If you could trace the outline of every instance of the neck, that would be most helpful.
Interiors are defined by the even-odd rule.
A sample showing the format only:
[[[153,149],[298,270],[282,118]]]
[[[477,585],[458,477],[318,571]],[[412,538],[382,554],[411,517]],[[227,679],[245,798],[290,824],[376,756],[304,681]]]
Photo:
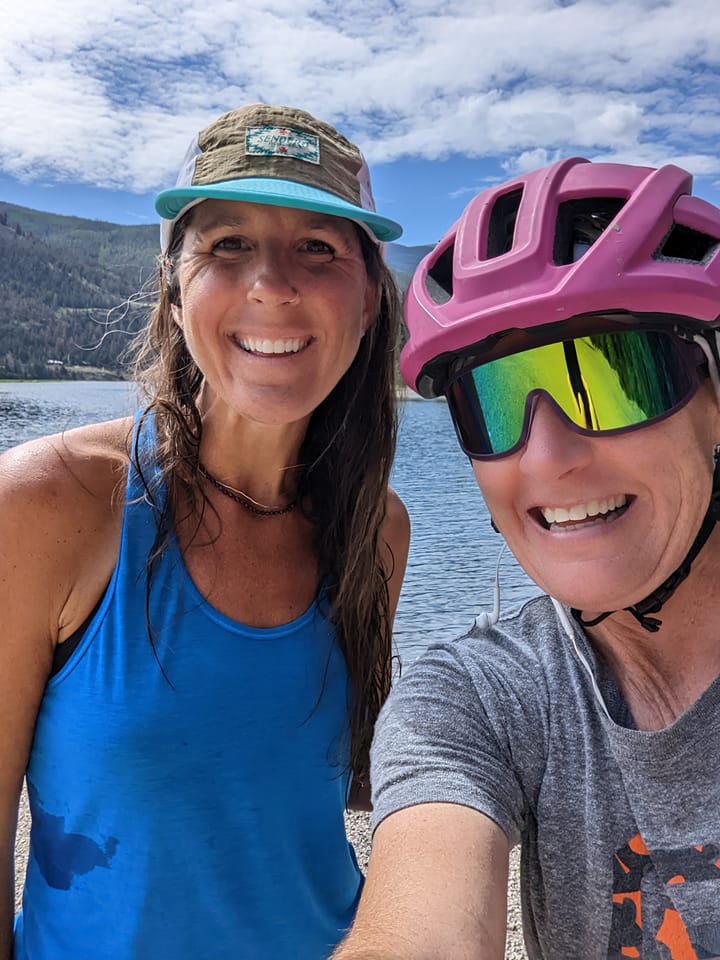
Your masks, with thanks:
[[[720,554],[717,530],[696,560],[689,576],[662,608],[662,625],[656,633],[648,633],[625,611],[618,611],[596,626],[586,630],[593,645],[606,661],[622,691],[640,729],[660,729],[670,724],[694,703],[720,673],[720,644],[717,640],[717,625],[720,614],[720,600],[717,589],[717,573]]]
[[[243,492],[261,504],[282,504],[294,498],[303,468],[300,462],[300,448],[305,437],[306,423],[297,423],[274,425],[258,424],[226,413],[214,409],[203,415],[203,429],[200,453],[200,460],[211,474],[223,483]]]

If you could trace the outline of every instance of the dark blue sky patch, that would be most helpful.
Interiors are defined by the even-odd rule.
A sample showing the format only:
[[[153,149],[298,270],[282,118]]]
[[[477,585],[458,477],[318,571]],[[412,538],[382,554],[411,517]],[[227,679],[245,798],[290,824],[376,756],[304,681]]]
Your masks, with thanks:
[[[35,788],[28,782],[32,811],[32,839],[30,852],[49,886],[63,890],[69,890],[76,876],[86,874],[97,867],[108,868],[117,848],[118,840],[111,836],[103,847],[91,838],[81,834],[65,832],[65,818],[48,813],[39,802]]]

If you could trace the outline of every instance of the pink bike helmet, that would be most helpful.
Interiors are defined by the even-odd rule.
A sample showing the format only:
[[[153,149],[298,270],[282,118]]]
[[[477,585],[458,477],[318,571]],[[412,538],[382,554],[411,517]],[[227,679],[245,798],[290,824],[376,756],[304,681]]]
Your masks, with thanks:
[[[570,158],[484,191],[471,201],[459,219],[430,254],[419,263],[406,297],[405,316],[410,335],[401,355],[401,370],[407,383],[425,397],[441,396],[448,382],[504,333],[556,325],[582,314],[617,312],[666,316],[669,324],[697,331],[720,325],[720,209],[692,195],[692,176],[672,164],[659,169]]]

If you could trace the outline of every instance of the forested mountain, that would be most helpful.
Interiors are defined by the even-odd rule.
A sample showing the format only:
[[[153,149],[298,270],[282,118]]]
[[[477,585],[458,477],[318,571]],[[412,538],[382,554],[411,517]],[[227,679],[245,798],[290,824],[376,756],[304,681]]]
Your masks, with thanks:
[[[0,378],[74,378],[121,377],[127,374],[122,356],[135,332],[140,329],[146,318],[147,303],[153,299],[152,280],[159,243],[159,226],[126,226],[41,212],[0,202]],[[388,260],[402,287],[406,286],[415,263],[429,248],[388,244]]]
[[[122,376],[121,354],[145,317],[136,296],[151,277],[158,245],[158,227],[123,226],[40,212],[0,202],[0,299],[2,314],[0,321],[0,377],[31,377],[101,375],[103,370]]]

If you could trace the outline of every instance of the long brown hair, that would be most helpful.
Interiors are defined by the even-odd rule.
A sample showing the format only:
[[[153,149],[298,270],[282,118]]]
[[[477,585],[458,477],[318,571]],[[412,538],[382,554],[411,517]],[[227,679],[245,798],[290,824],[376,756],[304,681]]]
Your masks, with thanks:
[[[362,228],[357,229],[369,279],[379,292],[377,317],[362,339],[352,364],[330,394],[313,413],[300,453],[300,462],[305,465],[298,492],[301,508],[312,522],[321,583],[327,585],[338,644],[344,655],[351,684],[350,727],[350,766],[357,778],[366,778],[369,768],[369,749],[376,716],[389,691],[392,672],[392,639],[387,582],[392,572],[383,561],[380,528],[385,515],[387,488],[396,443],[395,352],[400,320],[400,299],[395,281],[379,251]],[[204,378],[188,350],[181,330],[172,317],[171,305],[180,301],[177,263],[192,209],[177,221],[168,253],[157,264],[158,297],[146,327],[134,343],[135,378],[148,400],[136,434],[131,458],[146,486],[146,496],[158,509],[158,530],[148,565],[148,583],[155,562],[166,547],[178,504],[184,501],[201,514],[207,504],[197,479],[202,420],[195,402]],[[139,452],[139,435],[150,414],[154,419],[156,477],[146,475]],[[162,485],[168,492],[164,499],[157,496]]]

